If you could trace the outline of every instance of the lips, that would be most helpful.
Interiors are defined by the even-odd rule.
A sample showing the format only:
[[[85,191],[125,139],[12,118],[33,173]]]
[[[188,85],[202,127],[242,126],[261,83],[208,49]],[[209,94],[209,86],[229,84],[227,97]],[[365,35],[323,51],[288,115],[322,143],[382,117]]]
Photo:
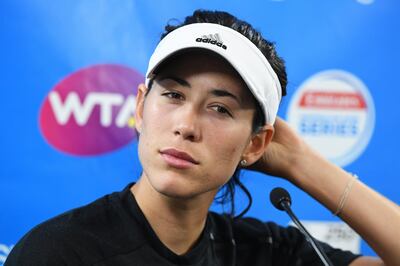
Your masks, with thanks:
[[[160,151],[162,154],[166,154],[180,159],[188,161],[195,164],[197,164],[199,163],[195,160],[188,154],[184,152],[174,149],[165,149]]]
[[[164,149],[160,151],[161,154],[167,163],[172,166],[179,168],[187,168],[191,166],[199,164],[199,162],[197,161],[188,154],[182,151],[176,150],[177,149],[167,148],[169,149]]]

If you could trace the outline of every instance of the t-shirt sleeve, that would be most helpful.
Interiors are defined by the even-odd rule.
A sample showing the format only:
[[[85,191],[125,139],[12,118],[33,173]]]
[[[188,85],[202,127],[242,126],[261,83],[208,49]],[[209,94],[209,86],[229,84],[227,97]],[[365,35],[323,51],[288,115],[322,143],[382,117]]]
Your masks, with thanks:
[[[57,240],[53,239],[47,231],[39,228],[35,228],[26,234],[14,247],[11,251],[6,260],[4,266],[14,266],[37,265],[61,265],[59,266],[67,265],[71,265],[71,260],[67,260],[64,248]]]

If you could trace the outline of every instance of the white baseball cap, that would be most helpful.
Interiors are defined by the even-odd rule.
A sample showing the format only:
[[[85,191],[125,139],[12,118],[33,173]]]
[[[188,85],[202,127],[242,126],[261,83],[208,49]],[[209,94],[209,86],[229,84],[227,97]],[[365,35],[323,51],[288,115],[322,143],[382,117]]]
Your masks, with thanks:
[[[191,48],[201,48],[215,52],[224,58],[229,62],[242,78],[263,109],[265,118],[266,124],[273,124],[276,118],[279,105],[282,95],[281,86],[277,76],[268,61],[258,48],[248,39],[238,32],[228,27],[217,24],[209,23],[195,23],[180,27],[174,30],[167,35],[160,41],[150,59],[146,76],[146,87],[151,79],[154,78],[154,73],[157,67],[169,57],[183,50]]]

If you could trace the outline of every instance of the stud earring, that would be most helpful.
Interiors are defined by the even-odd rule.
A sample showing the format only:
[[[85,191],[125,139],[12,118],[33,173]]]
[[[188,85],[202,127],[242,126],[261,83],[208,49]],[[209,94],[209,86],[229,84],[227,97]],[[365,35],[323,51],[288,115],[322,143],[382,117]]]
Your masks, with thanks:
[[[240,162],[240,165],[243,167],[247,165],[247,161],[244,159],[243,158]]]

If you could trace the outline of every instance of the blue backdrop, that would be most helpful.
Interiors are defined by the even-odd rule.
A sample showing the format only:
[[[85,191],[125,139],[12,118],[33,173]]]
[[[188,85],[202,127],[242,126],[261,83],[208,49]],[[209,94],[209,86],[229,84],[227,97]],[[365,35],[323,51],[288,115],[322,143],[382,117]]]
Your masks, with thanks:
[[[400,173],[399,142],[396,136],[400,129],[398,103],[400,97],[397,64],[400,60],[399,13],[400,3],[394,0],[288,1],[217,1],[213,0],[195,1],[143,1],[125,0],[117,1],[95,0],[26,1],[2,0],[0,4],[0,81],[2,100],[0,107],[1,119],[0,146],[2,150],[0,161],[0,265],[19,238],[35,225],[57,214],[89,202],[107,193],[121,189],[129,182],[136,180],[141,171],[137,155],[137,145],[134,137],[125,145],[117,147],[105,153],[79,154],[64,151],[44,135],[44,127],[59,133],[64,127],[40,119],[49,94],[57,85],[86,68],[97,65],[115,65],[137,71],[137,79],[143,78],[148,60],[167,21],[175,17],[179,22],[197,8],[225,10],[251,23],[263,32],[266,37],[276,42],[278,52],[286,60],[289,78],[288,95],[283,101],[279,115],[285,118],[294,93],[303,82],[314,74],[327,69],[338,69],[351,73],[360,79],[368,89],[373,101],[375,110],[375,123],[368,124],[372,127],[372,136],[359,156],[344,166],[346,170],[357,173],[364,182],[397,203],[400,201],[398,172]],[[284,186],[293,194],[295,210],[302,219],[326,221],[337,220],[331,214],[306,194],[284,181],[248,171],[242,178],[253,195],[254,203],[248,215],[285,224],[290,220],[282,213],[278,213],[268,202],[269,191],[276,185]],[[374,254],[364,242],[360,249],[365,254]],[[244,197],[240,193],[237,199],[239,207],[246,204]],[[109,80],[121,78],[113,73]],[[128,121],[125,126],[132,130],[132,124]],[[122,110],[116,104],[112,110]],[[94,110],[93,114],[99,114],[100,110]],[[216,211],[221,209],[217,206],[212,206]],[[132,84],[132,95],[136,90]],[[114,133],[119,134],[116,126]]]

